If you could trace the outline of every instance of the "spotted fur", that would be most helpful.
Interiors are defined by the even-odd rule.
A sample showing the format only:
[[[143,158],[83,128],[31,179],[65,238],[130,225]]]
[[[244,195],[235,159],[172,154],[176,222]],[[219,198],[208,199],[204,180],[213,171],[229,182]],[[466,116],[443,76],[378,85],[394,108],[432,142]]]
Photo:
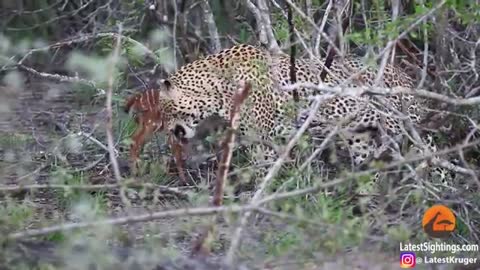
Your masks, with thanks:
[[[232,103],[232,98],[240,81],[249,81],[252,85],[252,91],[241,111],[240,134],[255,134],[263,139],[271,139],[277,136],[288,137],[295,130],[294,121],[286,111],[287,104],[293,100],[291,92],[281,91],[280,86],[290,85],[290,58],[286,55],[271,55],[264,50],[250,45],[242,44],[195,61],[182,67],[167,79],[159,82],[158,97],[155,109],[148,98],[146,102],[154,115],[162,115],[158,128],[175,133],[180,132],[182,137],[189,138],[194,137],[198,123],[215,114],[227,120]],[[395,111],[404,112],[412,122],[417,123],[422,117],[417,101],[410,95],[394,95],[385,97],[382,102],[387,106],[382,105],[374,98],[366,96],[337,96],[324,101],[309,129],[310,134],[320,142],[333,126],[342,123],[340,135],[337,143],[344,156],[350,157],[356,166],[368,162],[379,148],[387,150],[389,143],[383,137],[387,135],[399,136],[402,132],[402,120]],[[336,86],[352,75],[358,73],[347,86],[373,86],[377,73],[377,68],[370,67],[363,72],[358,72],[367,65],[359,57],[347,56],[343,59],[334,59],[323,82],[330,86]],[[296,82],[320,83],[320,74],[324,67],[322,62],[317,60],[297,59],[295,63],[296,67]],[[398,86],[413,87],[415,82],[405,73],[396,67],[387,64],[379,86],[392,87]],[[298,89],[301,98],[300,107],[305,109],[308,104],[307,97],[321,93],[317,89]],[[299,125],[305,120],[307,114],[303,111],[300,115]]]
[[[340,134],[336,142],[341,150],[339,154],[348,158],[356,165],[366,164],[374,155],[378,149],[387,149],[389,142],[381,135],[388,135],[397,139],[402,137],[403,119],[394,111],[403,112],[414,123],[418,123],[423,115],[417,100],[414,100],[412,95],[388,95],[383,100],[384,106],[375,98],[368,96],[336,96],[324,101],[309,128],[309,132],[315,140],[321,142],[332,127],[340,124]],[[345,84],[345,87],[373,86],[378,70],[369,66],[365,71],[359,72],[366,67],[361,58],[353,56],[347,56],[342,60],[338,58],[333,61],[323,83],[329,86],[338,86],[353,74],[357,74],[350,83]],[[298,59],[296,64],[297,72],[297,82],[301,82],[319,84],[321,71],[324,67],[322,61]],[[414,88],[414,80],[398,68],[391,65],[387,65],[384,72],[383,78],[380,82],[380,87],[393,87],[400,86]],[[278,79],[283,86],[289,85],[289,58],[282,55],[278,61],[279,71]],[[304,99],[312,95],[323,94],[322,92],[314,89],[298,89]],[[304,109],[300,114],[300,120],[297,124],[302,124],[310,112]]]

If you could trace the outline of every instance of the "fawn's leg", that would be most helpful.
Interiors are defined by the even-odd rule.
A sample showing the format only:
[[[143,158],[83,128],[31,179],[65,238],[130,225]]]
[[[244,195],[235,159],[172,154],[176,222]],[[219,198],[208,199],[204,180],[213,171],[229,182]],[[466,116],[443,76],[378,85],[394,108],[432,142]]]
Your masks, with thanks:
[[[132,138],[132,142],[130,150],[130,167],[133,173],[133,175],[137,175],[137,167],[139,158],[139,154],[140,150],[143,146],[145,139],[145,127],[141,124],[136,130],[134,134],[131,138]]]
[[[183,144],[177,140],[173,134],[170,134],[168,138],[168,144],[169,144],[174,157],[174,161],[180,178],[180,184],[183,185],[187,184],[187,178],[186,180],[184,161],[183,157],[184,149]]]
[[[143,147],[148,139],[151,137],[155,130],[155,126],[149,123],[144,123],[144,121],[140,121],[140,126],[132,137],[133,142],[131,147],[130,154],[131,166],[134,175],[137,175],[138,171],[138,167],[139,157],[140,152]]]

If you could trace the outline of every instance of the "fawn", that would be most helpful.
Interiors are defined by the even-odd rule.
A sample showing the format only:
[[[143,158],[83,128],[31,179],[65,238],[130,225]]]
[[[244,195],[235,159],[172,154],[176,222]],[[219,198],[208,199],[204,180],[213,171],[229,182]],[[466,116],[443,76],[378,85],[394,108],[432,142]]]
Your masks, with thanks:
[[[128,113],[132,110],[135,114],[134,119],[137,124],[137,128],[132,136],[132,144],[130,150],[130,157],[131,167],[136,175],[139,156],[141,150],[145,144],[155,132],[165,130],[166,116],[161,107],[159,90],[153,88],[149,88],[141,93],[138,93],[126,99],[124,110]],[[186,184],[186,179],[183,168],[184,168],[183,159],[183,148],[187,141],[181,138],[180,141],[172,132],[168,137],[168,143],[174,156],[174,160],[180,177],[181,184]]]

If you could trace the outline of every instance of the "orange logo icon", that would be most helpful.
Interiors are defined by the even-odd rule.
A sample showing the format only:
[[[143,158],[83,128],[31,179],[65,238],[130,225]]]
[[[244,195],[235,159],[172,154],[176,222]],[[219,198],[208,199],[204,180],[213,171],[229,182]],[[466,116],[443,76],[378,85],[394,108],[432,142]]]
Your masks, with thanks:
[[[445,238],[449,236],[454,230],[456,225],[456,219],[454,213],[447,207],[443,205],[438,204],[433,206],[426,211],[423,217],[422,224],[423,230],[430,236],[434,238]]]

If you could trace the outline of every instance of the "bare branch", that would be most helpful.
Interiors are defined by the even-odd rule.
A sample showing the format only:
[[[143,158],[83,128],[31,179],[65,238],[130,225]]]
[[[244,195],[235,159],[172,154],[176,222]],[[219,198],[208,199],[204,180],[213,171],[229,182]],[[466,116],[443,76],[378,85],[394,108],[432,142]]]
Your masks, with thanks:
[[[77,133],[78,136],[82,136],[86,138],[94,143],[99,146],[106,151],[109,151],[108,147],[106,146],[97,139],[91,135],[86,133],[82,131],[81,131]],[[118,152],[115,148],[115,155],[118,155]]]
[[[204,13],[206,23],[208,28],[210,39],[211,49],[211,53],[218,53],[221,49],[221,45],[219,36],[216,24],[214,18],[213,13],[208,2],[208,0],[202,0],[201,3],[202,8]]]
[[[302,33],[299,31],[293,26],[293,31],[295,35],[298,40],[298,42],[293,43],[295,44],[300,43],[305,51],[306,51],[311,58],[314,58],[315,56],[313,52],[309,47],[304,38],[302,37]],[[288,12],[285,12],[284,10],[278,2],[274,0],[271,0],[271,1],[275,7],[279,9],[279,10],[288,21]]]
[[[172,6],[174,7],[173,22],[172,39],[173,51],[172,49],[173,53],[174,68],[177,69],[177,29],[178,15],[179,17],[177,6],[177,2],[176,0],[172,0]]]
[[[284,151],[276,161],[262,181],[261,185],[255,193],[253,197],[250,202],[250,205],[254,206],[258,206],[258,200],[262,197],[263,193],[270,183],[273,178],[279,170],[288,156],[291,150],[310,124],[314,117],[316,112],[320,105],[322,100],[327,97],[317,97],[311,109],[309,116],[286,146]],[[240,245],[241,238],[242,232],[252,212],[246,211],[240,219],[240,223],[233,233],[231,244],[226,256],[226,264],[232,265],[234,261],[234,257],[236,251]]]
[[[31,74],[40,78],[58,82],[80,83],[82,84],[90,86],[94,88],[100,92],[100,94],[105,94],[105,90],[98,88],[95,82],[81,78],[68,76],[57,74],[53,74],[37,71],[37,70],[30,67],[28,67],[22,64],[18,64],[17,67],[21,70],[25,71]]]
[[[106,112],[107,114],[106,131],[108,145],[108,149],[110,161],[113,167],[114,175],[118,183],[121,181],[121,176],[118,163],[116,156],[116,150],[114,145],[113,130],[113,125],[112,98],[114,83],[115,71],[116,65],[118,62],[121,44],[122,35],[117,35],[117,41],[113,53],[111,60],[111,64],[109,72],[108,81],[108,86],[106,96]],[[119,24],[119,31],[120,33],[122,28]]]
[[[427,23],[425,20],[423,23],[423,32],[424,44],[423,61],[423,65],[422,69],[421,78],[420,82],[418,84],[418,88],[419,88],[423,87],[424,83],[425,82],[428,68],[428,60],[429,44],[429,40],[427,27]]]
[[[277,53],[281,52],[279,45],[275,38],[270,18],[270,13],[267,4],[265,0],[257,0],[258,7],[253,4],[250,0],[245,0],[248,8],[254,15],[256,19],[260,38],[260,42],[267,45],[270,52]]]
[[[269,41],[268,46],[269,44],[269,50],[272,52],[277,53],[281,53],[280,48],[276,40],[273,30],[272,24],[270,18],[270,12],[266,0],[257,0],[258,8],[258,9],[261,13],[263,21],[262,23],[265,25],[267,37],[268,37]]]
[[[247,8],[252,12],[255,17],[257,24],[257,30],[259,33],[259,37],[260,43],[269,45],[269,41],[266,32],[265,27],[263,24],[263,19],[259,9],[249,0],[245,0]]]
[[[233,149],[234,149],[235,135],[238,128],[240,115],[241,106],[245,101],[250,92],[251,84],[248,82],[242,82],[239,91],[234,95],[233,100],[233,105],[232,109],[230,113],[230,121],[226,136],[222,144],[223,153],[220,161],[218,170],[217,175],[213,205],[218,206],[222,205],[223,201],[223,196],[226,178],[231,161]]]
[[[280,87],[284,90],[291,91],[299,87],[310,88],[325,92],[342,96],[348,95],[349,96],[360,96],[365,94],[376,95],[385,95],[408,94],[420,97],[433,99],[457,106],[472,106],[480,104],[480,97],[464,98],[454,98],[422,89],[412,89],[400,86],[391,88],[362,86],[358,87],[342,87],[338,86],[332,87],[322,83],[318,84],[308,83],[297,83],[295,84]],[[315,96],[310,98],[315,99]]]
[[[33,68],[24,65],[24,63],[32,54],[43,51],[48,51],[53,49],[57,49],[62,47],[71,46],[75,44],[83,43],[90,40],[95,39],[107,37],[116,38],[116,39],[121,38],[133,44],[138,48],[144,53],[157,62],[158,58],[156,54],[144,45],[136,40],[121,34],[117,33],[97,33],[93,34],[83,35],[77,38],[72,39],[59,42],[40,48],[33,49],[29,51],[20,59],[16,65],[19,69],[31,73],[31,74],[41,78],[58,82],[80,83],[86,85],[90,86],[98,90],[101,95],[105,94],[105,90],[97,87],[96,83],[93,81],[77,77],[79,76],[74,77],[56,74],[52,74],[39,71]]]
[[[164,211],[150,213],[146,214],[129,216],[88,222],[68,223],[43,228],[28,230],[11,234],[6,237],[9,239],[18,239],[45,235],[57,232],[74,230],[95,227],[112,225],[133,224],[133,223],[146,222],[171,217],[191,216],[210,215],[217,214],[222,212],[237,213],[249,209],[249,205],[244,207],[236,205],[230,205],[232,206],[195,208],[188,208]]]
[[[124,35],[119,33],[107,32],[106,33],[102,33],[88,34],[80,36],[80,37],[62,41],[40,48],[33,49],[28,52],[18,63],[18,65],[22,65],[24,61],[30,57],[34,53],[43,51],[47,51],[52,49],[56,49],[67,46],[71,46],[75,44],[83,43],[90,40],[95,39],[107,37],[118,39],[119,38],[123,39],[133,44],[139,48],[143,52],[157,62],[158,58],[157,55],[143,44],[130,37]]]
[[[341,54],[340,49],[335,45],[334,41],[332,41],[330,37],[323,32],[323,29],[321,30],[318,28],[314,21],[310,18],[304,13],[303,13],[301,9],[296,6],[291,0],[286,0],[287,3],[304,19],[314,27],[317,32],[321,35],[336,52],[337,54]]]
[[[322,20],[320,27],[317,29],[316,30],[317,35],[315,41],[314,48],[314,52],[317,57],[320,57],[320,48],[322,33],[324,33],[324,29],[331,9],[332,9],[333,4],[333,0],[329,0],[329,2]]]
[[[183,192],[179,188],[174,188],[158,185],[146,183],[130,182],[120,184],[116,183],[114,184],[80,185],[73,185],[51,184],[44,184],[22,185],[4,185],[0,186],[0,192],[22,192],[26,191],[28,192],[36,190],[60,189],[67,190],[79,190],[88,191],[105,190],[109,190],[116,189],[121,187],[132,188],[149,188],[157,190],[162,193],[174,195],[184,199],[188,199],[188,194]]]
[[[311,187],[303,189],[300,189],[288,192],[275,194],[266,197],[258,201],[256,205],[262,205],[267,203],[273,201],[289,198],[298,196],[302,196],[302,195],[315,193],[325,189],[331,187],[344,183],[349,179],[347,178],[340,178],[332,180],[326,183],[318,183]]]
[[[297,82],[296,75],[296,65],[295,67],[296,59],[296,54],[295,33],[295,29],[294,25],[292,8],[288,3],[287,6],[287,19],[289,27],[290,45],[290,83],[293,84]],[[295,102],[299,102],[299,95],[297,89],[293,90],[293,97]]]
[[[320,80],[325,81],[326,76],[336,56],[344,57],[344,45],[345,43],[343,39],[344,33],[347,29],[349,24],[350,19],[347,13],[350,1],[343,1],[337,0],[333,5],[335,17],[335,23],[329,32],[329,36],[340,49],[340,51],[335,50],[331,44],[327,50],[327,54],[320,76]]]
[[[374,60],[378,60],[388,53],[391,49],[397,42],[399,40],[403,38],[414,29],[439,9],[446,3],[446,0],[441,0],[438,4],[423,15],[408,27],[394,39],[389,41],[385,47],[374,57]],[[357,72],[353,74],[341,83],[339,86],[342,86],[352,82],[358,75],[366,71],[370,67],[367,65],[362,68]],[[289,1],[291,0],[286,0]]]
[[[400,8],[401,4],[400,5],[400,0],[391,0],[392,18],[392,22],[395,22],[398,18],[400,12]],[[395,45],[392,49],[392,51],[390,61],[391,64],[394,64],[394,60],[396,55],[396,47]]]
[[[318,148],[315,149],[315,150],[305,161],[299,168],[299,172],[303,171],[308,165],[309,164],[313,161],[315,157],[321,153],[327,146],[333,138],[337,133],[339,129],[339,125],[337,125],[329,132]]]

